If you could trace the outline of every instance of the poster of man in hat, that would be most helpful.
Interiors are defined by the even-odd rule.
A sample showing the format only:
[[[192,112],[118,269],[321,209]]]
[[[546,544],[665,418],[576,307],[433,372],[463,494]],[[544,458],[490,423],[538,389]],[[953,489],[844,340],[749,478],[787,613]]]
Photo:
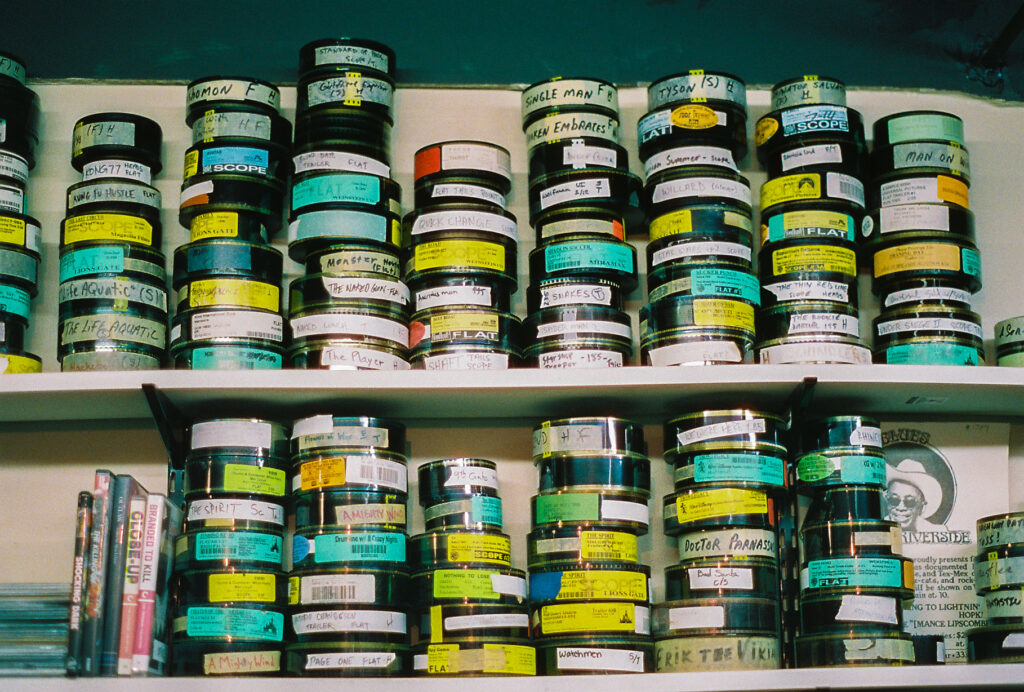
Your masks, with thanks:
[[[974,590],[973,562],[976,551],[976,522],[979,517],[1007,510],[1009,501],[1009,425],[994,423],[887,423],[882,426],[883,447],[887,464],[887,482],[884,495],[888,519],[898,524],[902,531],[902,553],[914,561],[914,600],[904,611],[905,628],[913,635],[940,635],[944,638],[946,662],[958,662],[966,660],[965,629],[984,624],[984,609]]]

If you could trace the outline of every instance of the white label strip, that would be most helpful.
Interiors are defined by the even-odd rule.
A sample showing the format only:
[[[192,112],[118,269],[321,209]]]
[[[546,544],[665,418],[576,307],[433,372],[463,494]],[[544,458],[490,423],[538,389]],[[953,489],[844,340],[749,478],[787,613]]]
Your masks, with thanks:
[[[697,256],[704,256],[717,255],[733,257],[738,257],[746,261],[750,261],[752,256],[751,248],[741,244],[724,242],[683,242],[659,250],[653,253],[652,264],[656,266],[672,260]]]
[[[908,204],[880,208],[879,214],[880,233],[896,232],[910,230],[931,230],[950,231],[950,208],[940,204]]]
[[[859,319],[854,316],[832,313],[799,313],[790,315],[790,322],[788,330],[788,334],[818,333],[823,332],[844,334],[857,337],[859,333]]]
[[[409,301],[409,290],[403,282],[385,279],[355,278],[324,276],[322,280],[326,292],[333,297],[341,299],[360,298],[383,300],[402,305],[407,305]]]
[[[235,420],[216,420],[196,423],[191,428],[190,450],[217,447],[240,447],[269,449],[272,445],[272,424],[257,421]]]
[[[497,174],[511,180],[511,158],[509,152],[489,146],[482,146],[469,143],[462,144],[444,144],[441,148],[441,170],[466,169],[483,170]]]
[[[677,167],[698,165],[724,167],[738,172],[738,170],[731,152],[727,149],[721,147],[701,146],[690,146],[673,148],[654,154],[644,164],[645,176],[649,178],[660,171]]]
[[[871,351],[865,347],[846,344],[835,344],[824,342],[782,344],[758,349],[761,364],[806,363],[824,363],[871,364]]]
[[[878,323],[876,328],[878,335],[886,335],[898,332],[911,331],[952,331],[970,334],[982,339],[982,331],[979,325],[963,320],[944,318],[914,318],[893,320]]]
[[[587,179],[555,186],[540,191],[540,203],[541,209],[547,209],[553,206],[569,201],[583,199],[606,198],[611,194],[609,178],[597,178],[595,179]]]
[[[615,322],[599,320],[576,320],[572,321],[561,321],[537,325],[537,338],[543,338],[556,335],[588,333],[608,334],[627,338],[631,337],[632,332],[630,326]]]
[[[841,603],[835,620],[841,622],[865,622],[882,623],[894,625],[898,624],[896,608],[897,603],[895,598],[879,596],[846,594],[841,597]]]
[[[491,574],[491,586],[494,592],[501,594],[516,596],[522,598],[526,598],[526,582],[525,578],[509,575]]]
[[[847,284],[828,281],[789,281],[763,285],[762,288],[774,294],[778,301],[809,300],[825,300],[845,303],[849,303],[849,288]]]
[[[374,603],[375,597],[375,576],[371,574],[340,574],[338,575],[311,575],[301,577],[300,588],[300,601],[304,604],[331,603]]]
[[[432,189],[431,194],[431,198],[459,197],[467,197],[482,200],[496,205],[502,208],[506,208],[506,201],[505,196],[500,193],[485,187],[481,186],[466,184],[437,184]]]
[[[444,487],[461,486],[467,485],[488,487],[494,489],[498,489],[498,475],[495,469],[480,467],[452,467],[448,469],[448,477],[444,483]]]
[[[669,608],[669,629],[673,630],[684,629],[695,629],[722,628],[725,624],[725,608],[721,606],[695,606],[691,607]]]
[[[838,144],[825,144],[814,146],[802,147],[781,153],[782,170],[786,172],[802,166],[817,165],[828,163],[842,163],[842,153]]]
[[[754,588],[753,579],[753,570],[746,568],[731,568],[707,567],[705,568],[688,568],[687,572],[690,588],[695,589],[751,590]]]
[[[529,616],[525,613],[498,613],[500,614],[482,615],[454,616],[445,618],[443,625],[445,630],[453,631],[477,628],[497,628],[520,627],[525,628],[529,626]]]
[[[518,239],[517,229],[515,221],[499,214],[487,212],[473,211],[439,211],[420,214],[413,223],[411,234],[416,235],[435,231],[450,230],[477,230],[495,233],[514,239]]]
[[[218,338],[239,338],[260,339],[281,342],[283,338],[283,319],[280,315],[252,310],[210,310],[194,314],[191,321],[191,337],[195,340]]]
[[[894,292],[887,295],[884,302],[885,307],[911,302],[919,302],[931,300],[938,300],[959,302],[971,305],[971,295],[968,291],[950,287],[922,287],[924,288],[906,289]]]
[[[189,503],[187,519],[193,521],[211,519],[234,519],[259,521],[283,525],[285,517],[284,508],[280,505],[258,501],[217,499],[215,500],[194,500]]]
[[[860,426],[851,432],[849,441],[852,446],[867,446],[882,447],[882,434],[880,428],[873,426]]]
[[[619,352],[590,349],[580,349],[578,350],[554,351],[538,354],[538,366],[542,369],[600,368],[605,367],[624,367],[624,355]]]
[[[702,426],[676,434],[679,445],[688,445],[707,440],[731,436],[756,434],[766,432],[766,420],[761,418],[745,420],[730,421]]]
[[[321,366],[332,368],[382,370],[409,370],[411,367],[408,361],[397,355],[368,348],[354,347],[331,347],[322,348],[320,362]]]
[[[649,350],[648,355],[653,366],[674,366],[696,364],[702,364],[712,362],[733,362],[738,363],[743,361],[743,356],[738,345],[734,342],[728,341],[707,341],[691,343],[680,343]]]
[[[292,614],[292,624],[297,635],[320,633],[343,632],[383,632],[405,634],[407,630],[405,613],[392,611],[348,610],[337,610],[302,612]]]
[[[603,670],[619,672],[644,672],[644,655],[642,651],[631,651],[614,649],[560,647],[556,648],[556,665],[559,670]]]
[[[404,345],[408,343],[408,327],[397,321],[363,314],[349,313],[319,313],[301,317],[291,318],[290,323],[294,338],[334,334],[346,334],[377,337],[399,343]]]
[[[455,353],[444,355],[423,357],[423,363],[426,370],[503,370],[508,369],[508,355],[504,354],[467,352],[469,353]]]
[[[348,456],[346,460],[345,471],[346,483],[355,484],[379,485],[394,488],[406,493],[408,485],[408,474],[406,466],[400,463],[385,459],[374,457]]]
[[[307,654],[305,668],[308,670],[329,669],[376,668],[385,668],[395,661],[397,655],[392,652],[374,652],[342,653],[331,652],[316,654]]]
[[[372,158],[340,151],[332,151],[322,150],[303,153],[293,157],[295,173],[319,170],[327,170],[361,172],[382,177],[390,177],[390,167],[382,162]]]
[[[606,500],[601,503],[600,508],[601,518],[612,520],[631,521],[647,525],[649,522],[649,507],[645,504],[615,500]]]
[[[652,196],[652,203],[659,203],[664,201],[686,197],[724,197],[738,200],[749,206],[751,202],[751,192],[749,186],[740,182],[725,178],[709,177],[694,177],[662,182],[655,186]]]
[[[860,180],[852,176],[839,173],[829,172],[826,176],[826,192],[829,197],[843,199],[851,202],[863,208],[865,204],[864,187]]]

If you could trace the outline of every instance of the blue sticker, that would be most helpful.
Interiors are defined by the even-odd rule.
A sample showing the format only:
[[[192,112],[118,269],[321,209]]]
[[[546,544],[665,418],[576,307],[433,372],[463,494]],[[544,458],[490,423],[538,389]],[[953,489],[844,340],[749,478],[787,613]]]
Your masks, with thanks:
[[[290,225],[289,231],[290,240],[302,240],[321,237],[367,239],[385,243],[388,238],[388,220],[386,216],[373,213],[339,209],[307,212],[297,215]]]
[[[300,562],[310,554],[310,541],[302,535],[294,535],[292,542],[292,561],[294,565]]]
[[[87,274],[124,273],[124,250],[119,247],[106,248],[101,247],[78,250],[67,253],[60,258],[59,282],[64,282]]]
[[[354,173],[336,173],[334,174],[320,175],[302,180],[292,186],[292,209],[323,203],[334,203],[338,202],[376,205],[380,200],[381,179],[376,176]]]
[[[634,270],[634,255],[631,246],[625,243],[615,244],[604,242],[586,241],[584,242],[549,246],[544,249],[545,271],[556,272],[574,269],[602,270],[609,269],[631,274]]]
[[[202,152],[204,166],[211,166],[217,164],[240,164],[267,168],[269,160],[268,150],[251,147],[217,147],[207,149]]]
[[[0,284],[0,313],[7,313],[19,316],[27,320],[29,319],[30,307],[30,296],[28,292],[22,289],[16,287]]]
[[[812,235],[816,237],[836,237],[841,238],[845,236],[851,242],[857,240],[855,231],[856,225],[852,215],[842,215],[846,220],[846,230],[832,226],[825,226],[818,224],[795,226],[791,228],[798,228],[802,233],[792,235]],[[770,216],[767,222],[769,241],[780,241],[788,238],[786,222],[788,218],[791,222],[796,213],[783,213]],[[815,220],[823,216],[837,215],[832,212],[811,212],[808,218]],[[814,233],[808,233],[812,229],[819,229]],[[865,217],[866,223],[871,217]]]
[[[961,262],[964,273],[968,274],[975,277],[979,277],[981,269],[980,262],[980,256],[978,252],[972,249],[967,248],[963,248],[961,252]]]
[[[282,369],[283,358],[281,354],[258,348],[226,346],[199,347],[192,351],[191,360],[191,369],[198,370],[217,370]]]
[[[363,561],[384,562],[406,562],[406,534],[399,532],[362,532],[360,533],[349,533],[327,534],[316,536],[314,558],[317,564],[340,562],[359,562]]]
[[[282,538],[279,536],[248,531],[215,531],[196,533],[194,540],[196,560],[229,560],[267,562],[280,565],[282,560]],[[300,536],[293,541],[293,559],[294,561],[295,544]]]
[[[903,586],[903,569],[901,560],[894,558],[833,558],[808,561],[802,581],[804,587],[812,589],[838,587],[890,587],[899,588]]]
[[[282,613],[265,610],[238,608],[192,607],[186,610],[187,625],[186,632],[189,637],[229,637],[279,642],[283,640],[284,626],[284,618]]]
[[[531,601],[535,602],[556,600],[561,590],[561,585],[563,572],[559,571],[552,572],[543,572],[531,573],[529,576],[529,592]]]
[[[500,526],[502,525],[503,518],[502,513],[502,503],[500,497],[480,496],[473,496],[471,499],[471,520],[475,522],[480,522]]]
[[[694,480],[699,483],[720,481],[731,482],[753,482],[782,487],[785,483],[785,460],[774,456],[738,453],[721,453],[719,454],[702,454],[694,456]]]
[[[979,365],[978,351],[971,347],[958,344],[938,343],[915,343],[894,345],[885,350],[887,364],[945,365]]]
[[[881,486],[887,484],[887,465],[884,458],[864,455],[844,455],[837,458],[833,458],[833,462],[839,467],[841,482],[849,484]]]
[[[751,273],[728,269],[699,268],[691,270],[691,294],[698,297],[724,297],[742,300],[755,305],[760,305],[760,283],[757,277]]]

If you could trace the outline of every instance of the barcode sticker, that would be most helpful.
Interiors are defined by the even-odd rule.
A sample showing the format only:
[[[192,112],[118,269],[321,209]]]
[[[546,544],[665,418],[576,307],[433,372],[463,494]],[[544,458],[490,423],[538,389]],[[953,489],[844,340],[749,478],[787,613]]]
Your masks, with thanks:
[[[333,603],[373,603],[375,599],[375,576],[371,574],[351,574],[347,575],[317,575],[305,576],[301,578],[300,594],[301,603],[306,604]]]
[[[407,469],[404,464],[376,457],[348,457],[348,462],[346,466],[346,484],[355,484],[384,486],[407,492],[408,484]]]

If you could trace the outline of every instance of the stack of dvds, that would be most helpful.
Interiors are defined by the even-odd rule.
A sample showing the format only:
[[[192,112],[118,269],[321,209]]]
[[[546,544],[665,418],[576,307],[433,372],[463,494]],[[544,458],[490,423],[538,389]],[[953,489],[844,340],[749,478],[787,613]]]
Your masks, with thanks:
[[[860,339],[857,279],[857,232],[864,215],[864,185],[866,154],[862,118],[857,111],[846,106],[845,84],[830,77],[810,75],[777,83],[772,90],[772,110],[756,122],[757,157],[768,173],[768,180],[761,188],[761,249],[758,262],[762,288],[762,307],[757,316],[757,350],[760,363],[870,363],[870,352]]]
[[[650,639],[650,568],[638,561],[636,537],[647,532],[649,522],[650,466],[642,425],[620,418],[580,417],[546,421],[535,427],[533,434],[533,457],[539,473],[539,494],[533,498],[532,530],[527,539],[530,579],[531,623],[539,657],[539,672],[550,675],[593,673],[634,673],[654,670],[653,649]]]
[[[649,224],[649,243],[647,247],[648,302],[640,311],[642,360],[646,365],[673,365],[751,362],[754,336],[754,308],[760,301],[758,281],[752,270],[751,194],[749,181],[738,172],[737,165],[747,154],[745,83],[734,75],[698,70],[660,78],[648,87],[649,112],[638,121],[639,154],[645,169],[644,207]]]
[[[522,356],[519,318],[511,313],[511,296],[517,288],[518,233],[515,216],[506,209],[506,196],[511,189],[510,153],[505,148],[485,142],[455,141],[432,144],[420,149],[415,156],[415,209],[404,217],[404,231],[408,246],[404,276],[415,296],[415,310],[409,327],[412,366],[425,369],[505,369],[519,365]]]
[[[979,315],[972,311],[972,295],[981,289],[981,261],[975,241],[974,215],[969,208],[970,167],[961,118],[952,114],[935,111],[910,111],[887,116],[875,122],[873,129],[871,212],[865,221],[866,252],[872,257],[873,289],[881,301],[881,312],[874,322],[874,362],[895,364],[968,365],[984,364],[984,346]]]
[[[61,223],[60,247],[59,336],[57,355],[62,371],[91,370],[144,370],[160,368],[166,359],[167,337],[167,295],[160,214],[162,198],[150,179],[161,170],[162,133],[158,123],[142,116],[128,113],[98,113],[81,118],[75,123],[72,165],[83,174],[83,181],[67,188],[67,216]]]
[[[31,298],[37,294],[37,282],[41,248],[41,226],[37,220],[25,214],[25,191],[29,170],[35,166],[35,147],[38,142],[37,127],[39,109],[37,95],[25,86],[25,67],[21,59],[0,51],[0,120],[4,123],[3,134],[0,138],[0,374],[41,372],[41,358],[25,351]]]
[[[909,634],[903,631],[903,602],[913,597],[913,562],[902,555],[902,534],[898,523],[885,519],[888,509],[900,502],[886,502],[886,482],[895,480],[892,471],[888,472],[878,422],[863,415],[832,417],[809,421],[794,432],[797,493],[810,497],[810,503],[799,531],[799,633],[795,638],[795,662],[798,667],[864,665],[907,665],[915,662],[914,645]]]
[[[252,78],[211,76],[195,80],[188,85],[186,124],[192,129],[192,146],[186,150],[178,221],[189,230],[190,242],[174,250],[172,286],[178,298],[171,334],[171,354],[175,367],[189,369],[276,369],[282,366],[284,347],[283,319],[281,313],[282,254],[267,243],[281,225],[284,185],[291,167],[287,157],[291,125],[279,114],[280,92],[273,84]]]
[[[530,628],[523,571],[512,568],[510,537],[502,533],[502,515],[495,462],[476,458],[454,458],[431,461],[419,467],[419,498],[424,511],[426,533],[412,537],[410,561],[414,564],[413,671],[419,675],[473,676],[478,675],[536,675],[535,651],[529,640]]]
[[[291,503],[295,516],[288,612],[295,639],[286,649],[286,668],[290,674],[305,676],[351,676],[368,677],[404,675],[409,671],[409,569],[407,561],[406,509],[408,486],[405,428],[402,424],[382,418],[317,415],[294,421],[291,443]]]
[[[292,339],[288,355],[293,367],[311,369],[408,370],[408,290],[401,280],[400,185],[390,177],[390,145],[396,64],[394,52],[383,44],[362,39],[340,38],[315,40],[300,48],[297,109],[293,158],[295,173],[292,183],[288,233],[289,257],[305,265],[305,275],[291,282],[289,318]]]
[[[0,585],[0,677],[26,677],[61,676],[65,674],[65,664],[69,641],[68,636],[69,590],[67,584],[7,583]]]
[[[289,464],[287,429],[278,422],[258,419],[222,418],[194,421],[189,430],[185,466],[184,491],[186,503],[184,533],[176,543],[173,616],[173,674],[199,676],[250,675],[278,675],[282,668],[288,583],[281,560],[285,517],[286,480]]]
[[[637,286],[636,249],[625,241],[627,232],[636,230],[643,221],[639,209],[640,179],[629,171],[628,155],[619,142],[618,90],[612,83],[592,78],[553,78],[532,85],[522,92],[522,114],[529,161],[529,190],[530,222],[536,233],[536,246],[529,256],[528,316],[524,323],[526,364],[542,368],[602,368],[628,365],[633,354],[631,317],[623,310],[625,297]]]
[[[95,472],[92,492],[80,492],[78,502],[67,648],[66,672],[71,676],[158,676],[168,674],[170,661],[168,615],[174,542],[181,525],[181,510],[163,494],[149,493],[133,477],[100,469]]]
[[[664,425],[665,459],[673,468],[675,491],[664,498],[665,535],[678,537],[680,562],[666,569],[666,603],[656,605],[654,612],[655,651],[658,671],[725,671],[781,668],[782,661],[782,605],[779,539],[779,506],[786,497],[786,423],[780,416],[762,411],[739,409],[697,411],[668,420]]]
[[[1024,512],[1013,512],[977,519],[978,554],[975,560],[974,569],[976,590],[985,602],[985,625],[967,630],[966,635],[969,661],[983,663],[1024,662]]]

